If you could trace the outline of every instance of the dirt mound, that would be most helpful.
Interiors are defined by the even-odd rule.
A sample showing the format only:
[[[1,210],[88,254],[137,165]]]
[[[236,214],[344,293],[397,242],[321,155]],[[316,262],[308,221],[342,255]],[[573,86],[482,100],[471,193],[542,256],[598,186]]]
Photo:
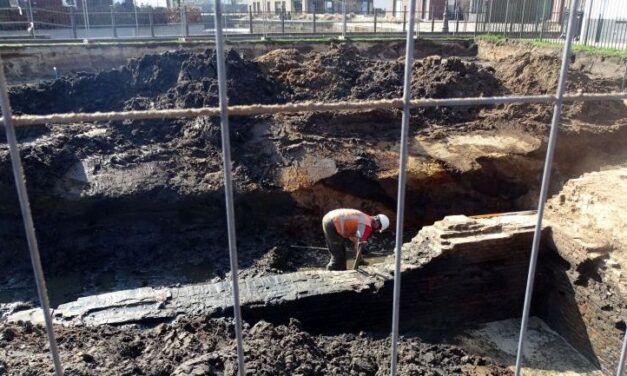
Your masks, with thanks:
[[[352,44],[341,43],[332,45],[326,52],[311,52],[304,55],[294,49],[273,51],[260,57],[256,61],[263,65],[270,75],[291,89],[292,100],[307,99],[327,100],[348,99],[368,99],[397,98],[402,95],[402,88],[404,60],[386,61],[371,59],[362,54]],[[473,63],[465,62],[458,58],[443,59],[437,56],[416,60],[413,66],[412,91],[414,97],[427,97],[440,98],[456,95],[468,96],[473,95],[494,95],[500,91],[500,84],[494,77],[494,72],[490,69],[486,69]]]
[[[207,50],[201,54],[179,51],[147,56],[132,60],[125,66],[118,69],[94,74],[78,74],[35,85],[24,85],[11,88],[10,92],[12,105],[16,113],[41,114],[77,111],[87,112],[132,109],[214,106],[218,104],[218,92],[216,58],[214,50]],[[243,104],[281,102],[281,96],[273,82],[269,81],[261,71],[256,63],[241,58],[233,49],[226,54],[227,75],[238,79],[229,79],[227,86],[230,104]]]
[[[512,94],[525,95],[554,94],[557,87],[559,77],[560,61],[558,58],[552,55],[538,55],[527,52],[519,56],[511,57],[500,60],[497,64],[495,73],[497,78],[501,80],[507,88]]]
[[[495,74],[509,93],[519,95],[534,95],[555,94],[558,84],[561,61],[557,56],[548,54],[536,54],[528,52],[519,55],[502,59],[495,64]],[[622,101],[604,101],[567,104],[564,106],[563,119],[570,123],[607,124],[614,124],[625,121],[627,117],[627,108]],[[567,86],[567,93],[574,93],[580,91],[588,93],[601,93],[614,91],[618,89],[615,83],[607,79],[593,78],[581,71],[570,69]],[[546,124],[550,122],[552,114],[551,106],[543,105],[527,105],[513,104],[504,106],[505,110],[495,115],[518,118],[525,118]],[[541,129],[546,127],[539,125],[535,125]]]
[[[176,323],[161,325],[151,330],[125,330],[106,326],[94,328],[57,328],[60,351],[67,375],[235,375],[236,364],[233,326],[225,319],[184,319]],[[366,333],[330,336],[312,335],[302,330],[297,321],[291,320],[289,325],[276,326],[262,321],[244,331],[247,371],[255,375],[387,375],[389,371],[389,339]],[[426,344],[413,335],[401,339],[399,354],[399,375],[510,375],[511,371],[484,358],[467,354],[457,347]],[[43,345],[46,341],[45,328],[26,324],[0,324],[0,345],[10,356],[0,360],[0,374],[46,374],[51,367],[48,353]]]

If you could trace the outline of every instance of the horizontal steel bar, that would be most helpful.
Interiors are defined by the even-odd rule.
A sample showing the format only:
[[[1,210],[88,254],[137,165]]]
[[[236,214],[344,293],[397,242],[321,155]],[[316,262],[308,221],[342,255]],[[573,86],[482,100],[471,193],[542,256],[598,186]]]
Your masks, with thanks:
[[[23,115],[14,117],[13,121],[16,126],[21,126],[52,123],[53,124],[65,124],[85,122],[161,119],[190,118],[201,116],[220,116],[220,109],[216,107],[203,107],[198,108],[151,110],[108,112],[80,113],[66,113],[43,115]],[[267,114],[305,112],[354,111],[362,111],[374,109],[394,109],[403,107],[403,100],[400,98],[387,100],[332,102],[305,102],[285,104],[261,105],[263,104],[228,106],[229,116],[247,116]],[[539,95],[533,96],[478,97],[441,99],[417,99],[411,100],[410,108],[431,107],[446,107],[524,103],[553,104],[556,100],[555,95]],[[627,92],[621,93],[593,94],[572,94],[563,96],[566,102],[621,100],[627,99]]]

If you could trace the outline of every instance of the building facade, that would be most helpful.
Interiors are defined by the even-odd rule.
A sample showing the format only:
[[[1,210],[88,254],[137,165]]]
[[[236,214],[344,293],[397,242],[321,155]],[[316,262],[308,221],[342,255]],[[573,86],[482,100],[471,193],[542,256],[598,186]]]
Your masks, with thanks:
[[[256,14],[263,13],[280,13],[283,8],[286,13],[314,13],[342,13],[342,0],[249,0],[248,4],[252,12]],[[367,13],[372,12],[373,6],[372,0],[346,0],[346,11],[349,13]]]

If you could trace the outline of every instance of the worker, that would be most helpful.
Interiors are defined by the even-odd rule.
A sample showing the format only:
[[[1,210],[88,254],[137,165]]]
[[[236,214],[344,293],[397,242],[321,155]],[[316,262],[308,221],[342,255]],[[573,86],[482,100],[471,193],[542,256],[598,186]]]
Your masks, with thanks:
[[[366,244],[369,238],[374,231],[382,232],[389,227],[390,221],[388,217],[382,213],[375,216],[370,216],[360,211],[353,209],[336,209],[326,214],[323,219],[322,224],[327,245],[331,258],[326,270],[346,270],[346,257],[345,248],[349,240],[356,253],[354,269],[358,267],[361,262],[362,247]]]

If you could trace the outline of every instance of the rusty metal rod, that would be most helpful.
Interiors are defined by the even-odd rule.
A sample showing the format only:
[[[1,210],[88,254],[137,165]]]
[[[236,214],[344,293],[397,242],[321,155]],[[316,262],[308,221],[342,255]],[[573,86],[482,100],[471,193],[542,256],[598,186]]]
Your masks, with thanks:
[[[574,22],[578,7],[579,0],[573,0],[569,17],[566,40],[564,47],[557,91],[552,121],[543,172],[540,194],[538,205],[536,225],[535,227],[526,287],[516,361],[515,376],[521,376],[524,351],[524,347],[530,312],[535,277],[541,237],[543,215],[546,201],[548,196],[553,159],[557,139],[568,75],[568,70],[570,62],[570,55],[574,33]]]
[[[135,120],[192,118],[202,116],[220,116],[220,107],[203,107],[201,108],[125,111],[82,113],[64,113],[44,115],[28,115],[14,116],[13,121],[13,126],[23,126],[41,124],[67,124],[85,122]],[[264,105],[260,104],[229,106],[228,111],[230,116],[249,116],[267,114],[305,112],[354,111],[362,111],[374,109],[398,109],[403,108],[403,98],[365,101],[319,102],[303,102],[284,104],[276,104]],[[410,108],[445,107],[484,105],[514,104],[519,103],[552,104],[556,102],[556,95],[534,95],[530,96],[476,97],[443,99],[432,99],[424,98],[410,100]],[[563,102],[627,100],[627,93],[623,92],[610,93],[596,94],[585,93],[564,95]]]
[[[35,276],[35,280],[39,299],[46,326],[47,335],[55,372],[55,376],[63,376],[63,369],[61,363],[51,315],[46,283],[41,262],[40,255],[29,199],[26,185],[25,176],[19,152],[19,148],[14,126],[12,120],[12,111],[9,98],[6,79],[3,68],[4,64],[0,57],[0,106],[2,109],[7,142],[11,159],[13,173],[25,230],[32,265]]]

